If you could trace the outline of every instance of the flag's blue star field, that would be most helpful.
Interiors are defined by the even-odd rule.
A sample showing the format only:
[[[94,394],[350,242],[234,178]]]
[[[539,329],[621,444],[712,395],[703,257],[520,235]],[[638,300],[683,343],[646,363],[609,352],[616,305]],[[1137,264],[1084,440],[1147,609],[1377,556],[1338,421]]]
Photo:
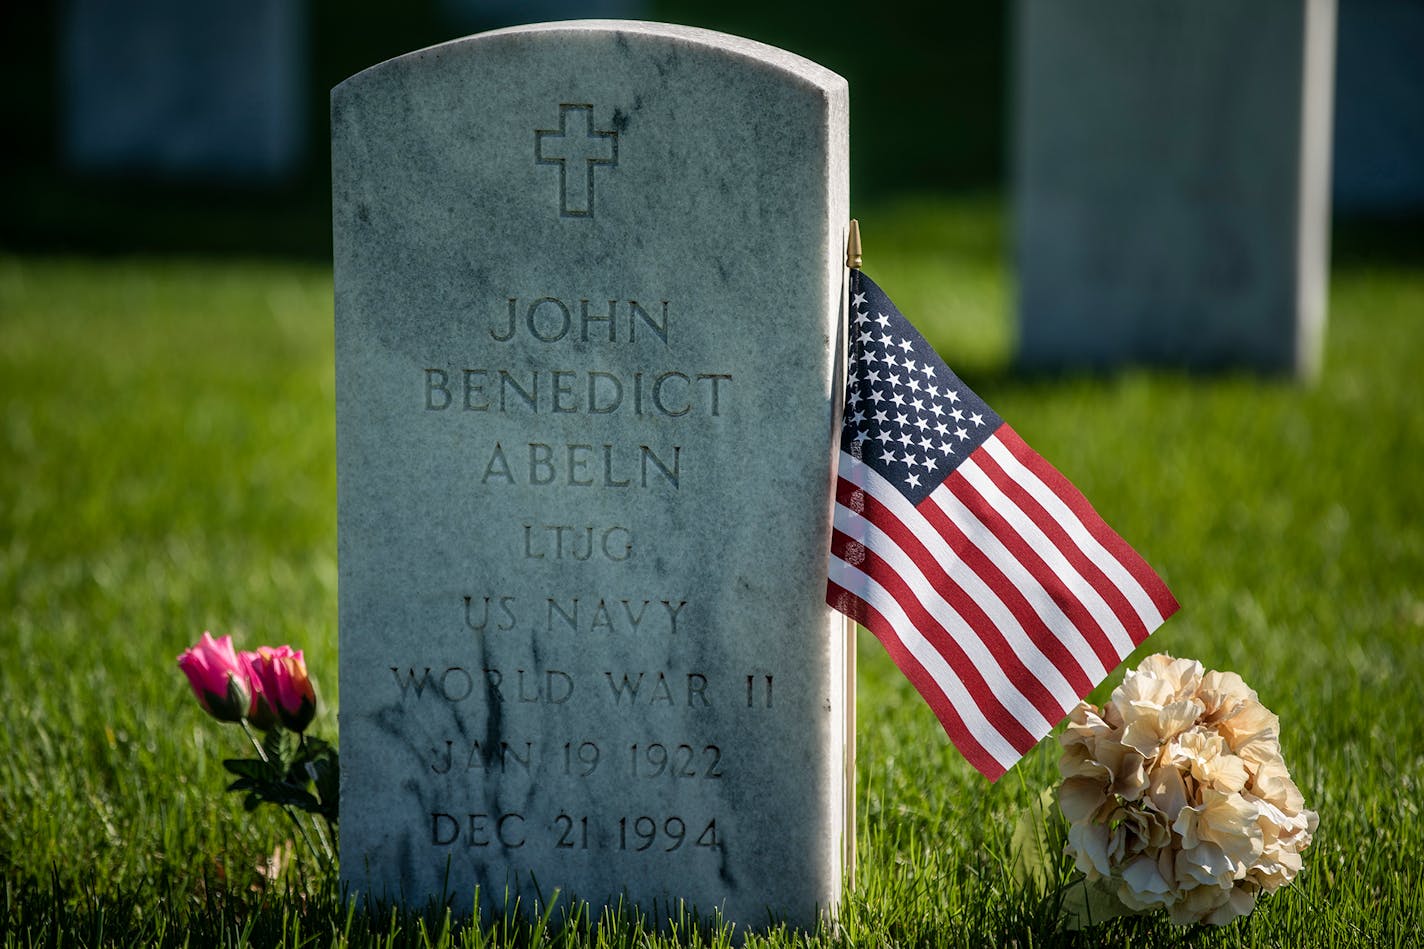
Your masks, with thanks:
[[[962,461],[1000,426],[1002,419],[966,387],[874,283],[858,271],[852,271],[851,288],[850,354],[842,448],[895,484],[912,503],[918,504]]]

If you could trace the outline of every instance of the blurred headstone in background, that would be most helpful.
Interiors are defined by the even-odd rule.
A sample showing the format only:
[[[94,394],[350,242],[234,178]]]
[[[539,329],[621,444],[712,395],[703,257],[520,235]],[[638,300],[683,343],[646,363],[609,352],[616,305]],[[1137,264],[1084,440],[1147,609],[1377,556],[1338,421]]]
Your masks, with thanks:
[[[1337,212],[1403,212],[1424,209],[1424,0],[1350,0],[1341,4],[1339,13],[1334,144],[1334,199]]]
[[[472,31],[480,31],[507,26],[557,20],[609,18],[641,19],[649,15],[647,0],[438,0],[438,6],[444,18],[453,25]]]
[[[1198,368],[1237,367],[1310,375],[1318,364],[1325,319],[1329,215],[1328,196],[1336,0],[1018,0],[1016,149],[1014,173],[1020,364],[1033,369],[1104,368],[1133,363]]]
[[[297,0],[71,0],[60,29],[65,92],[64,138],[66,159],[75,170],[156,179],[244,184],[281,181],[295,173],[303,160],[306,141],[305,87],[307,66],[306,3]]]

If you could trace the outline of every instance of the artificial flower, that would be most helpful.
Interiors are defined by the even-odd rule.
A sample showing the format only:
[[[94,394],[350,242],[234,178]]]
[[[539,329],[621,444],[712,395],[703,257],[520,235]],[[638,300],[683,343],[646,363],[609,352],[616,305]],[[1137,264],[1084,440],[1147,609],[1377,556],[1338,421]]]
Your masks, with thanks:
[[[315,717],[316,701],[314,687],[307,672],[302,651],[292,649],[288,644],[277,647],[263,646],[246,655],[253,674],[256,690],[283,726],[295,732],[303,732]]]
[[[1061,737],[1059,807],[1069,822],[1066,850],[1087,879],[1113,881],[1118,899],[1132,911],[1166,910],[1174,923],[1221,925],[1252,910],[1259,895],[1289,884],[1302,867],[1301,852],[1310,844],[1319,817],[1308,809],[1281,756],[1278,718],[1260,703],[1257,695],[1233,672],[1204,671],[1200,663],[1157,654],[1129,673],[1103,709],[1080,702]]]
[[[220,721],[235,722],[247,716],[251,703],[251,688],[248,670],[236,654],[229,635],[215,639],[206,630],[198,642],[179,656],[176,661],[188,678],[197,699],[204,710]]]

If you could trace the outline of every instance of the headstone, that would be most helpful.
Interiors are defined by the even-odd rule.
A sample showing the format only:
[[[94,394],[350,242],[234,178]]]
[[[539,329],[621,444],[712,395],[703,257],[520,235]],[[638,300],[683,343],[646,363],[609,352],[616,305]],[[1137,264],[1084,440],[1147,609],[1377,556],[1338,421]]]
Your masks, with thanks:
[[[1424,0],[1350,0],[1339,8],[1333,163],[1333,191],[1335,212],[1402,213],[1424,209],[1424,58],[1418,54],[1424,47]]]
[[[292,0],[178,0],[75,0],[65,5],[63,39],[67,102],[64,124],[66,159],[81,171],[227,183],[277,181],[297,171],[305,147],[306,5]]]
[[[352,894],[416,904],[431,898],[496,910],[560,894],[600,905],[632,904],[660,919],[686,909],[753,926],[776,918],[807,927],[838,902],[846,837],[844,634],[824,601],[847,214],[847,86],[836,74],[781,50],[707,31],[631,21],[583,21],[499,30],[408,54],[351,77],[332,94],[340,581],[341,873]]]
[[[1335,0],[1018,0],[1018,102],[1015,173],[1020,363],[1029,368],[1105,368],[1133,362],[1193,368],[1241,367],[1309,375],[1318,366],[1325,321],[1329,214],[1329,156]]]

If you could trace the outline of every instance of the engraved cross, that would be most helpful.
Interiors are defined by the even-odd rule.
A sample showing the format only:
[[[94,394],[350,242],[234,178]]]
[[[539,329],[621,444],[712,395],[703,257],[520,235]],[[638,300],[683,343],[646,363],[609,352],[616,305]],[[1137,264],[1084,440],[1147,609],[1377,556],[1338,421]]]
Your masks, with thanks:
[[[558,165],[560,172],[560,214],[564,217],[592,217],[594,212],[595,167],[599,165],[617,166],[618,162],[618,133],[614,131],[600,131],[593,128],[592,105],[560,104],[559,130],[536,130],[536,164]]]

